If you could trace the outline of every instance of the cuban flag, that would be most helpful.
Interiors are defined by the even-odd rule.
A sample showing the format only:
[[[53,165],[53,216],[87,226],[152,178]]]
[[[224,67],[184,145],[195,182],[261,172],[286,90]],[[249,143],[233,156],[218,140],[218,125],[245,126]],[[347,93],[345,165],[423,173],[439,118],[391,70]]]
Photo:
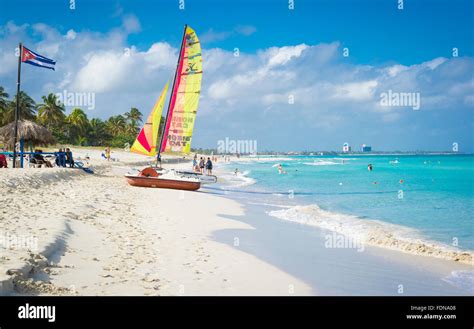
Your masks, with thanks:
[[[55,70],[54,66],[55,66],[56,62],[50,59],[36,53],[30,50],[23,46],[22,49],[22,56],[21,60],[22,62],[41,67],[50,69]]]

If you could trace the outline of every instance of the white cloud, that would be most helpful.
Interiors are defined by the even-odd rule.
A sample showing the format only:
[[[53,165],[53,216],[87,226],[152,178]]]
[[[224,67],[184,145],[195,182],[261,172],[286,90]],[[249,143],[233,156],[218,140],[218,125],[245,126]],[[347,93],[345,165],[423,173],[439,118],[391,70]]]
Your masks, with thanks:
[[[79,70],[72,84],[72,88],[80,92],[85,91],[93,91],[99,93],[114,91],[127,77],[126,73],[131,67],[132,62],[129,56],[125,55],[125,53],[117,53],[112,51],[99,54],[93,54],[89,59],[86,65]]]
[[[168,43],[160,42],[152,45],[149,50],[142,54],[143,58],[146,62],[150,69],[154,69],[162,67],[171,67],[177,63],[177,58],[178,54],[177,50],[172,47]]]
[[[204,43],[209,43],[217,41],[221,41],[226,39],[233,33],[230,31],[215,31],[215,30],[211,28],[200,37],[200,41]]]
[[[430,68],[432,70],[436,69],[437,67],[445,62],[446,62],[447,59],[445,58],[439,57],[432,60],[422,63],[422,67],[423,66]]]
[[[137,33],[141,31],[141,25],[137,17],[133,15],[127,15],[123,17],[122,22],[125,32],[130,33]]]
[[[66,34],[65,38],[69,40],[73,40],[75,39],[77,35],[75,31],[72,29],[70,29]]]
[[[403,65],[397,64],[386,68],[386,70],[388,74],[390,77],[394,77],[398,75],[398,74],[407,70],[408,68],[408,67]]]
[[[299,57],[304,50],[308,48],[308,46],[304,44],[293,46],[275,47],[271,48],[264,53],[269,57],[268,62],[269,67],[280,65],[284,65],[285,64],[295,57]]]
[[[236,32],[237,33],[245,36],[249,36],[253,34],[257,31],[256,27],[249,25],[240,25],[234,29]]]
[[[336,98],[350,99],[358,101],[370,100],[374,97],[375,88],[379,83],[375,80],[368,80],[370,81],[365,81],[349,83],[336,86],[334,96]]]
[[[200,41],[205,44],[224,40],[232,37],[241,36],[245,36],[247,37],[253,34],[257,31],[256,27],[249,25],[237,25],[233,29],[224,31],[217,31],[211,28],[205,32],[200,35]]]

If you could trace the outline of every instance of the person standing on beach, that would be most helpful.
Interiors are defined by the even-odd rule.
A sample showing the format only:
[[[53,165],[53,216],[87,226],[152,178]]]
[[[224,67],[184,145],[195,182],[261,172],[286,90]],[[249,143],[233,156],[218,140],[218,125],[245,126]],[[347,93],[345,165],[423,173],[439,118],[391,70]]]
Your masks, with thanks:
[[[66,148],[66,154],[65,152],[66,160],[66,164],[67,162],[72,169],[74,166],[74,162],[72,153],[70,149],[68,148]]]
[[[208,157],[206,164],[206,167],[207,175],[212,175],[212,171],[213,165],[211,159]]]
[[[105,150],[105,154],[107,161],[110,161],[111,153],[110,147],[108,145]]]
[[[56,158],[55,161],[57,166],[60,167],[66,167],[66,158],[65,153],[61,147],[56,154]]]
[[[201,172],[199,173],[204,174],[204,170],[205,166],[204,158],[202,157],[201,156],[199,165],[200,171]]]

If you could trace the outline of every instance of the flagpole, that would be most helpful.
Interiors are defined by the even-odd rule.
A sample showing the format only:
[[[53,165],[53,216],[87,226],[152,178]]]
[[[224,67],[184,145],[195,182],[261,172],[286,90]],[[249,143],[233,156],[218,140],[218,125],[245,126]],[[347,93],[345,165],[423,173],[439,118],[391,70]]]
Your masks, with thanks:
[[[18,130],[18,122],[20,114],[19,112],[20,92],[21,70],[22,52],[22,44],[20,41],[19,46],[19,52],[18,65],[17,86],[16,102],[15,117],[15,124],[13,152],[13,168],[16,168],[16,149]]]
[[[187,25],[186,23],[184,26],[183,37],[181,41],[180,51],[179,51],[177,64],[170,96],[166,115],[163,127],[161,134],[159,143],[157,145],[159,146],[157,158],[157,165],[159,161],[160,163],[160,168],[161,166],[161,151],[167,124],[171,103],[173,96],[174,89],[178,73],[179,65],[181,59],[181,55],[183,47],[185,40]]]

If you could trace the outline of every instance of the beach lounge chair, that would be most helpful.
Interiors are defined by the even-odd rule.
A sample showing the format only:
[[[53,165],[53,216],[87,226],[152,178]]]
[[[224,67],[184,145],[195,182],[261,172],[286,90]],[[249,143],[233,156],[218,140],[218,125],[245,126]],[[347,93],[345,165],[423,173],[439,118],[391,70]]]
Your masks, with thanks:
[[[41,160],[34,158],[30,158],[29,163],[29,167],[36,168],[40,168],[46,163],[42,160]]]
[[[74,168],[81,169],[88,173],[92,174],[94,173],[92,169],[92,168],[89,167],[84,165],[84,163],[79,161],[75,161],[74,164]]]

